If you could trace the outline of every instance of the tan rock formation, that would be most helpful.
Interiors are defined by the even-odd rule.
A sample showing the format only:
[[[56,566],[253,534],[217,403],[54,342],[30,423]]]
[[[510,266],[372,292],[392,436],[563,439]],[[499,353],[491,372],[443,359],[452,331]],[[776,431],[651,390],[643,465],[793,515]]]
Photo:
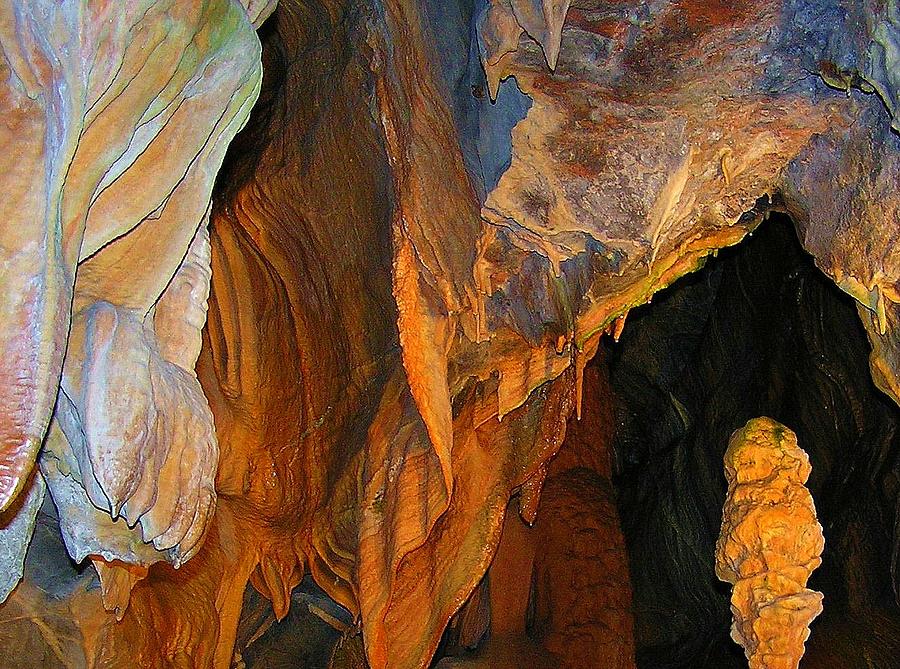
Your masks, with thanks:
[[[511,503],[504,520],[500,542],[483,584],[478,588],[455,621],[461,649],[479,646],[474,653],[462,652],[459,657],[445,659],[439,666],[508,669],[525,665],[561,669],[635,669],[631,591],[628,560],[611,483],[611,445],[615,427],[612,412],[612,396],[604,367],[594,364],[585,371],[583,420],[570,417],[566,437],[537,490],[527,489]],[[534,519],[529,510],[531,496],[539,496]]]
[[[811,470],[807,454],[798,447],[795,433],[769,418],[756,418],[732,435],[725,456],[725,469],[729,487],[723,513],[722,527],[716,551],[716,572],[720,579],[734,585],[731,601],[733,617],[732,638],[744,648],[751,669],[796,669],[802,657],[811,622],[822,610],[822,594],[805,587],[809,576],[821,563],[824,540],[811,496],[805,485]]]
[[[180,565],[198,550],[216,499],[213,483],[218,457],[212,416],[193,368],[199,353],[209,279],[209,248],[206,229],[212,185],[229,141],[246,120],[260,83],[259,44],[245,8],[233,0],[128,3],[14,2],[0,4],[0,39],[3,51],[0,103],[5,120],[0,136],[5,197],[0,205],[0,282],[7,288],[0,296],[0,350],[5,363],[0,371],[0,508],[9,505],[26,483],[53,414],[56,433],[41,456],[50,493],[60,510],[70,552],[77,561],[95,553],[109,561],[120,559],[146,564],[164,559]],[[119,550],[122,543],[152,543],[152,550]],[[117,543],[98,539],[104,533],[122,535]]]

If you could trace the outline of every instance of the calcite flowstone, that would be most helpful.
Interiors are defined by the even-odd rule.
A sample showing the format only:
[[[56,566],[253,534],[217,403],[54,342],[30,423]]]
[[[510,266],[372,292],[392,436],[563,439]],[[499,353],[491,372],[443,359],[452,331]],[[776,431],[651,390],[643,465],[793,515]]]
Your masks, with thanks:
[[[732,435],[725,456],[725,470],[729,485],[716,554],[716,572],[720,579],[734,585],[731,603],[733,617],[732,638],[744,648],[751,669],[796,669],[802,656],[811,621],[822,612],[822,594],[805,587],[811,572],[820,565],[824,539],[811,496],[805,485],[811,471],[808,456],[797,444],[796,435],[786,427],[768,418],[755,418]]]
[[[457,639],[438,667],[515,669],[524,665],[536,669],[635,669],[635,659],[631,586],[627,554],[611,482],[613,453],[611,447],[615,425],[611,389],[604,366],[594,363],[584,371],[584,408],[581,420],[571,415],[562,447],[541,475],[541,481],[524,487],[519,497],[511,501],[504,520],[500,541],[486,577],[451,624],[451,636]]]
[[[215,504],[214,478],[219,457],[212,416],[195,371],[206,314],[210,260],[207,230],[212,186],[230,140],[245,123],[261,85],[260,43],[253,28],[274,10],[274,2],[139,0],[127,3],[30,0],[0,1],[0,111],[0,173],[5,195],[0,204],[0,378],[0,509],[15,509],[19,496],[37,499],[46,486],[57,507],[72,558],[100,555],[106,560],[185,563],[201,547]],[[0,532],[16,536],[14,550],[24,555],[35,514],[12,518],[0,518]],[[13,585],[22,570],[11,571]]]

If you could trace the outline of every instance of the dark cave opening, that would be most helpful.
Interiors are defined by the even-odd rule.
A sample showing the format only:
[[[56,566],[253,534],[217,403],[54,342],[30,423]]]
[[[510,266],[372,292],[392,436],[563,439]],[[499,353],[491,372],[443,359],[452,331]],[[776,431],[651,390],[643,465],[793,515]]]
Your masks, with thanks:
[[[809,484],[825,536],[823,563],[812,575],[809,586],[824,593],[824,613],[813,624],[802,667],[893,668],[900,656],[900,610],[896,593],[898,492],[900,477],[898,425],[900,412],[872,383],[867,362],[869,347],[853,301],[820,272],[798,241],[790,218],[775,214],[741,245],[723,250],[700,271],[685,277],[631,314],[619,343],[609,345],[605,354],[616,399],[615,484],[631,570],[637,665],[647,669],[739,668],[747,665],[740,647],[730,640],[729,586],[714,576],[714,556],[726,487],[721,461],[731,433],[755,416],[768,416],[794,429],[813,466]]]

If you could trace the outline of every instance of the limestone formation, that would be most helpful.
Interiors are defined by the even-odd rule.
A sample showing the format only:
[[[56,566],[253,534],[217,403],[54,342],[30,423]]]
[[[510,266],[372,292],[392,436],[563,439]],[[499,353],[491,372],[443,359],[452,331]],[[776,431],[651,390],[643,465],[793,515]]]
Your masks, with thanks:
[[[805,246],[832,280],[856,299],[872,343],[872,376],[898,399],[897,180],[897,3],[867,2],[849,9],[834,0],[600,2],[596,0],[280,0],[90,0],[3,0],[0,4],[0,112],[0,286],[0,490],[2,563],[17,581],[43,481],[54,506],[47,510],[73,560],[96,565],[100,586],[79,570],[72,610],[88,665],[226,667],[232,661],[247,584],[271,602],[273,617],[285,619],[296,587],[308,573],[356,622],[371,669],[417,669],[430,665],[448,623],[480,584],[501,539],[506,509],[517,494],[525,519],[539,523],[541,491],[571,415],[581,416],[589,362],[606,334],[619,338],[627,313],[725,247],[738,243],[775,211],[790,211]],[[558,507],[583,508],[599,526],[611,525],[611,493],[575,476],[555,492]],[[555,648],[564,646],[578,616],[556,619]],[[572,567],[547,565],[547,579],[563,581]],[[38,601],[27,582],[15,607]],[[576,558],[590,561],[598,556],[579,543]]]
[[[548,467],[543,481],[526,489],[508,506],[499,545],[483,582],[451,624],[456,636],[455,657],[447,657],[439,666],[501,668],[523,666],[571,669],[635,669],[628,559],[613,497],[611,444],[615,430],[611,390],[603,366],[593,365],[585,371],[585,405],[582,419],[570,418],[564,443]]]
[[[822,594],[806,587],[809,576],[821,563],[824,540],[811,495],[805,486],[811,470],[808,456],[797,444],[796,435],[786,427],[768,418],[752,419],[732,435],[725,456],[725,470],[729,488],[723,512],[722,528],[716,551],[716,572],[720,579],[734,585],[731,601],[733,616],[732,638],[744,648],[751,669],[796,669],[802,659],[811,621],[822,612]]]
[[[211,414],[194,370],[205,320],[210,262],[206,228],[212,184],[229,142],[246,120],[260,83],[259,44],[250,21],[271,11],[271,3],[254,3],[251,16],[233,0],[175,3],[146,0],[119,7],[115,2],[5,2],[0,9],[0,40],[4,56],[0,105],[7,120],[0,134],[5,197],[2,204],[0,280],[6,288],[2,294],[0,342],[4,360],[0,387],[0,507],[9,507],[26,486],[44,486],[31,469],[49,428],[56,431],[41,455],[50,493],[60,510],[70,553],[78,561],[91,554],[148,564],[163,558],[180,565],[200,547],[213,507],[217,446]],[[125,544],[143,545],[147,541],[155,548],[122,549]]]

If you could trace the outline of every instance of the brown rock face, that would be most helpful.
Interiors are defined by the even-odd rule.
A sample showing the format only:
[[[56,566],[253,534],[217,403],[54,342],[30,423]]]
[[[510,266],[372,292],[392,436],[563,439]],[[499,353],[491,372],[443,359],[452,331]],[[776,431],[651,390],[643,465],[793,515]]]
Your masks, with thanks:
[[[824,540],[811,496],[805,485],[811,470],[808,457],[798,446],[796,436],[791,430],[768,418],[757,418],[732,435],[725,457],[725,469],[729,487],[723,514],[722,528],[716,551],[716,572],[720,579],[734,585],[731,601],[733,616],[732,638],[744,648],[751,669],[796,669],[802,657],[811,621],[822,612],[822,594],[805,587],[809,576],[821,563]]]
[[[539,489],[527,488],[508,507],[498,548],[485,579],[453,623],[460,649],[478,647],[474,652],[460,652],[457,657],[445,659],[441,666],[514,668],[526,663],[542,668],[629,669],[635,668],[629,568],[611,481],[611,444],[614,425],[611,409],[612,398],[604,366],[594,364],[584,372],[584,403],[582,420],[570,418],[564,443],[550,464]],[[528,508],[537,503],[533,526],[525,522],[535,511]],[[539,503],[532,501],[539,494]]]

